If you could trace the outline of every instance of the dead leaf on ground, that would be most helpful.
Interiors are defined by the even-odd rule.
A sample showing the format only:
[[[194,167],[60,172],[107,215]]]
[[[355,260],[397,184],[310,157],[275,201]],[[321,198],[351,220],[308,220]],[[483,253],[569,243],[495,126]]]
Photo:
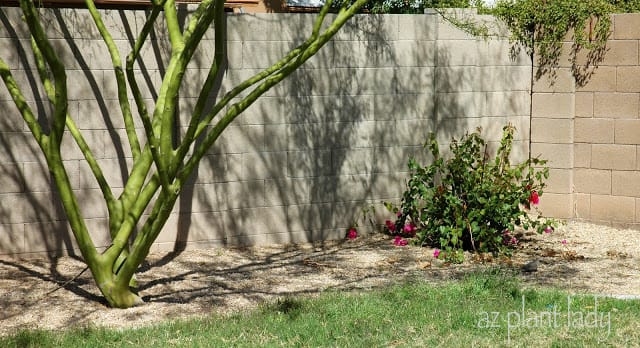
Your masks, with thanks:
[[[573,260],[583,260],[585,257],[583,255],[579,255],[574,251],[566,251],[562,253],[562,258],[566,260],[572,261]]]

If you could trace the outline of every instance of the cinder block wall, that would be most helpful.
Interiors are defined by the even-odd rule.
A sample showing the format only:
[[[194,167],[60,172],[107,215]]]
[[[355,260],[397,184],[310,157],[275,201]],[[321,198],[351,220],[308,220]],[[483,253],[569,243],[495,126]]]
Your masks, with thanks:
[[[230,126],[204,160],[154,247],[160,250],[240,244],[283,243],[342,238],[347,227],[360,216],[361,209],[374,203],[381,212],[380,201],[398,201],[407,175],[406,163],[409,156],[426,159],[422,145],[429,132],[436,132],[444,147],[451,138],[481,125],[490,139],[499,140],[502,126],[511,121],[518,129],[515,159],[528,157],[531,62],[525,54],[510,60],[508,41],[485,41],[472,38],[433,15],[413,15],[357,16],[339,35],[288,80],[268,93]],[[0,89],[0,222],[0,254],[64,253],[76,249],[42,157],[2,83]],[[105,47],[84,10],[44,10],[48,35],[68,68],[70,115],[82,129],[112,185],[122,188],[131,159],[117,102],[115,83]],[[233,85],[268,66],[308,34],[315,15],[291,14],[229,15],[228,68],[219,94],[228,91]],[[43,116],[50,110],[30,56],[29,40],[17,8],[0,8],[0,55],[12,68],[32,107]],[[107,214],[99,189],[76,147],[67,136],[64,151],[65,162],[97,245],[108,246]],[[145,63],[137,67],[137,77],[151,108],[166,66],[168,44],[160,25],[142,55]],[[209,33],[191,65],[180,98],[180,127],[184,126],[213,55],[213,35]],[[133,35],[142,26],[144,13],[133,11],[103,11],[104,17],[124,55],[130,48]]]
[[[605,58],[585,85],[577,85],[571,73],[567,54],[571,43],[566,43],[561,62],[563,66],[553,87],[548,79],[539,80],[534,87],[532,125],[532,155],[540,154],[552,160],[551,186],[542,203],[542,207],[560,217],[574,218],[609,224],[638,228],[640,221],[640,164],[638,160],[640,140],[639,104],[640,100],[640,63],[639,58],[640,14],[619,14],[612,16],[613,26]],[[579,59],[584,62],[584,55]]]

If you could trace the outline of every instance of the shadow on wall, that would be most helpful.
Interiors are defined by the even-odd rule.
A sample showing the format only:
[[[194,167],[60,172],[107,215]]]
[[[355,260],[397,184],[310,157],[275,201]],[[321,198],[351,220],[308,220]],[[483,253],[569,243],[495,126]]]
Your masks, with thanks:
[[[283,243],[342,238],[346,229],[361,217],[362,209],[374,204],[381,211],[380,201],[398,201],[407,173],[406,162],[411,155],[428,161],[422,146],[429,132],[434,132],[446,139],[460,135],[469,128],[469,110],[477,121],[482,115],[487,93],[471,98],[479,104],[457,103],[458,98],[474,94],[472,89],[482,81],[472,69],[437,69],[435,63],[447,65],[450,58],[448,50],[441,50],[436,54],[422,46],[435,47],[435,40],[418,40],[416,45],[405,45],[389,40],[389,27],[398,26],[399,17],[371,16],[358,16],[329,44],[289,79],[259,100],[227,131],[225,139],[235,142],[218,144],[227,155],[211,156],[212,160],[227,166],[227,173],[239,176],[240,193],[231,210],[224,213],[224,244],[254,244],[270,234],[269,241]],[[300,21],[296,32],[305,33],[309,22]],[[247,17],[255,21],[268,21],[267,17]],[[405,61],[407,55],[418,59],[410,64]],[[203,163],[203,167],[216,166],[211,162]],[[272,51],[266,50],[262,55],[268,57]],[[277,46],[283,43],[277,41],[269,44]],[[194,215],[180,215],[186,220]],[[195,204],[204,204],[211,201],[203,200]],[[205,195],[220,195],[214,191]],[[211,203],[207,209],[217,209]]]

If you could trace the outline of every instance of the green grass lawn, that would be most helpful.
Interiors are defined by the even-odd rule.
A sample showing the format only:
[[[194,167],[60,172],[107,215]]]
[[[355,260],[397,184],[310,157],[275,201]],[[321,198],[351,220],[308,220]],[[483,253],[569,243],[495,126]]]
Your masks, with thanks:
[[[640,345],[640,301],[622,300],[573,295],[555,290],[524,290],[512,273],[497,269],[469,275],[462,280],[436,286],[423,279],[377,291],[354,293],[328,292],[317,298],[284,298],[247,313],[222,316],[212,316],[204,320],[167,322],[157,326],[132,330],[112,330],[96,328],[78,329],[66,331],[26,331],[13,336],[0,339],[0,347],[173,347],[277,347],[281,346],[326,347],[469,347],[474,346],[569,347],[606,346],[627,347]]]

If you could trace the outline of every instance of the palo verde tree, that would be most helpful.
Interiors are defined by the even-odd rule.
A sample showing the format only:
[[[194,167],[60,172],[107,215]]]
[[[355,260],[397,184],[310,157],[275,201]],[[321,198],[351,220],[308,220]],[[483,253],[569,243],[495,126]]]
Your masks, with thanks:
[[[182,26],[174,0],[153,0],[145,22],[125,63],[93,0],[85,1],[86,7],[109,52],[117,85],[118,98],[133,162],[122,192],[116,196],[79,128],[69,115],[68,90],[65,68],[47,36],[36,1],[20,0],[20,7],[31,36],[31,46],[39,77],[48,97],[52,112],[46,119],[38,118],[27,101],[22,89],[31,86],[19,86],[6,62],[0,59],[0,74],[11,96],[43,154],[58,192],[69,223],[81,253],[101,292],[112,307],[126,308],[143,302],[136,293],[134,274],[147,255],[166,222],[186,182],[203,157],[233,120],[262,95],[289,75],[316,53],[368,0],[359,0],[341,8],[330,23],[324,23],[333,0],[328,0],[320,12],[306,40],[271,66],[242,82],[220,97],[215,97],[214,86],[223,69],[226,54],[224,0],[203,0]],[[65,136],[71,136],[82,153],[100,187],[108,212],[111,246],[100,252],[91,237],[80,205],[62,158],[61,145]],[[134,65],[156,22],[163,17],[166,23],[171,53],[153,110],[147,109],[134,74]],[[214,57],[183,136],[178,139],[174,128],[177,111],[178,90],[183,83],[186,69],[205,33],[212,26],[215,33],[215,48]],[[139,138],[134,127],[133,106],[138,110],[144,128],[146,142]],[[134,106],[127,98],[129,92],[133,94]]]

